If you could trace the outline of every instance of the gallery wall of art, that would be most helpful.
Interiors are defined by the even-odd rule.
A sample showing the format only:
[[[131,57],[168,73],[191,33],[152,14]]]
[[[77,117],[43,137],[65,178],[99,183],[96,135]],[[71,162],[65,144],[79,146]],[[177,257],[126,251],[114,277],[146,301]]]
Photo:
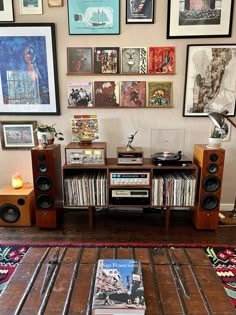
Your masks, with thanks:
[[[5,113],[0,109],[0,121],[34,121],[45,124],[55,124],[57,130],[63,133],[65,139],[61,143],[62,165],[65,161],[64,147],[72,140],[71,119],[74,114],[96,114],[98,118],[99,134],[99,141],[107,142],[107,157],[116,157],[117,147],[126,146],[129,136],[137,131],[132,145],[144,148],[144,156],[148,157],[159,149],[158,145],[162,142],[169,143],[169,151],[180,149],[192,159],[194,144],[207,144],[211,125],[209,118],[202,111],[189,112],[196,104],[189,104],[187,100],[195,98],[188,95],[187,89],[194,84],[193,77],[197,66],[200,71],[202,81],[195,88],[202,91],[206,88],[207,84],[203,82],[207,76],[204,70],[209,45],[218,49],[228,47],[233,53],[236,46],[236,5],[234,5],[232,19],[229,15],[223,18],[232,20],[232,31],[231,36],[226,35],[221,37],[213,37],[215,31],[218,35],[221,30],[216,27],[208,27],[198,30],[197,26],[192,29],[195,33],[194,37],[188,34],[189,27],[187,26],[185,37],[182,28],[176,30],[176,34],[172,34],[176,11],[175,6],[168,8],[168,0],[155,0],[153,19],[150,23],[127,23],[126,8],[126,0],[121,0],[119,13],[115,17],[119,22],[119,31],[115,27],[112,34],[83,34],[82,30],[77,30],[71,19],[79,20],[85,17],[73,7],[73,0],[69,1],[72,14],[68,15],[68,1],[64,0],[63,5],[56,7],[48,5],[48,0],[42,0],[42,14],[33,14],[29,11],[22,14],[21,1],[14,0],[14,24],[21,23],[27,23],[26,34],[33,35],[32,23],[53,23],[55,27],[55,52],[48,57],[48,73],[55,80],[52,84],[59,87],[55,96],[60,115],[50,115],[50,108],[45,110],[45,106],[40,106],[41,113],[35,113],[31,106],[26,106],[24,110],[14,107]],[[175,52],[174,60],[175,64],[174,71],[163,71],[163,73],[121,73],[108,73],[97,73],[92,69],[91,73],[81,73],[80,67],[74,74],[68,68],[68,48],[79,48],[92,48],[92,56],[95,47],[110,47],[129,48],[146,47],[149,53],[149,47],[171,47]],[[68,87],[72,85],[78,86],[88,81],[92,82],[107,81],[115,81],[119,83],[125,81],[144,81],[147,87],[154,81],[160,90],[160,82],[170,82],[167,86],[172,88],[171,95],[171,106],[137,106],[72,106],[68,103],[69,93]],[[0,164],[1,170],[0,187],[10,183],[12,174],[20,172],[24,181],[32,182],[32,173],[30,149],[5,149],[1,143],[0,150]],[[223,210],[231,210],[234,202],[236,181],[236,132],[235,128],[231,128],[229,137],[221,143],[226,152],[226,156],[222,191],[221,206]],[[180,138],[180,148],[173,139],[157,139],[156,134],[158,129],[184,131],[184,140]],[[234,78],[227,71],[227,87],[235,92]],[[12,36],[22,36],[21,31],[15,25],[10,31]],[[213,93],[203,93],[203,97],[212,99],[219,96],[218,92]],[[30,50],[22,53],[22,58],[32,58]],[[234,53],[230,61],[235,70],[236,65]],[[235,108],[231,106],[231,117],[235,121]],[[4,33],[5,27],[0,27],[0,38]],[[198,48],[203,52],[204,56],[198,53]],[[122,65],[122,56],[118,64]],[[39,70],[38,76],[44,76]],[[54,75],[53,70],[56,70],[56,79]],[[198,32],[205,36],[197,36]],[[192,60],[186,61],[190,55]],[[44,27],[41,31],[44,37]],[[198,109],[202,107],[199,102]],[[218,6],[220,1],[215,1]],[[182,7],[184,1],[180,1]],[[222,97],[222,103],[226,102]],[[39,62],[38,69],[41,70]],[[216,104],[220,102],[218,98]],[[186,84],[186,75],[188,79]]]

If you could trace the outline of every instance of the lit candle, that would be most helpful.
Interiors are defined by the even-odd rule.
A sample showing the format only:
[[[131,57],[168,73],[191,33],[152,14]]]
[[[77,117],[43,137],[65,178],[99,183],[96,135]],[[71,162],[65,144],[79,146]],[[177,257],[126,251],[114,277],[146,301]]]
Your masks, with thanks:
[[[21,188],[23,184],[23,181],[19,173],[15,173],[17,174],[12,175],[12,187],[15,189]]]

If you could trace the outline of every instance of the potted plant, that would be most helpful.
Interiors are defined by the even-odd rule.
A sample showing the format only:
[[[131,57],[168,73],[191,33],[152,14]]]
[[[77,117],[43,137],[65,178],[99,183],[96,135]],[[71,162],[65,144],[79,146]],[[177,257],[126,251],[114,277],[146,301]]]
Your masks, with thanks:
[[[61,132],[57,132],[56,127],[55,129],[55,124],[51,125],[43,124],[37,124],[37,127],[35,131],[37,132],[38,143],[41,145],[41,144],[45,144],[46,139],[47,141],[46,145],[47,144],[50,145],[54,143],[54,139],[56,138],[60,141],[62,141],[64,140],[63,135]]]
[[[208,141],[208,146],[214,148],[219,148],[221,145],[222,138],[222,134],[218,127],[216,126],[214,126],[212,130],[211,134]]]

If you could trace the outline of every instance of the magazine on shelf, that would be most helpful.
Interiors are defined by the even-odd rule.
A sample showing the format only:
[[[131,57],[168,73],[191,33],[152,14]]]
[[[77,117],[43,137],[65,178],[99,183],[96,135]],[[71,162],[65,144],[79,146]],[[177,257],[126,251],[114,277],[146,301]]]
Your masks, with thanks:
[[[144,315],[145,313],[146,307],[144,295],[143,280],[140,261],[132,259],[100,259],[98,261],[95,280],[93,297],[92,308],[92,315],[105,314],[114,315],[123,314]]]

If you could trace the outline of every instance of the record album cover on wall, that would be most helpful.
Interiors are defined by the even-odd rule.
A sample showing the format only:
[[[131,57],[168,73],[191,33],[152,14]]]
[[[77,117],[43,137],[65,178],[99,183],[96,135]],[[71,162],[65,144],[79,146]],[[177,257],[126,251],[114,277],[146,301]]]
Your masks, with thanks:
[[[95,47],[94,50],[94,73],[113,74],[119,73],[119,53],[120,51],[119,47]]]
[[[92,48],[80,47],[68,47],[67,50],[67,74],[70,75],[75,75],[92,73],[93,69],[92,50]]]
[[[95,107],[119,107],[119,82],[113,81],[94,81],[94,91],[95,103]]]
[[[122,61],[122,74],[146,74],[147,72],[148,65],[147,54],[147,48],[145,47],[126,47],[122,48],[122,57],[121,55]]]
[[[69,82],[68,85],[68,107],[91,107],[94,105],[93,102],[93,83],[89,81],[85,81],[83,82]]]
[[[152,81],[154,82],[148,82],[148,98],[147,102],[149,107],[169,108],[173,107],[173,86],[172,82],[164,81],[160,82],[156,82]]]
[[[142,107],[146,106],[146,82],[144,81],[121,81],[120,84],[120,106],[123,107]]]
[[[148,73],[151,74],[175,74],[175,47],[149,47],[148,68]]]

